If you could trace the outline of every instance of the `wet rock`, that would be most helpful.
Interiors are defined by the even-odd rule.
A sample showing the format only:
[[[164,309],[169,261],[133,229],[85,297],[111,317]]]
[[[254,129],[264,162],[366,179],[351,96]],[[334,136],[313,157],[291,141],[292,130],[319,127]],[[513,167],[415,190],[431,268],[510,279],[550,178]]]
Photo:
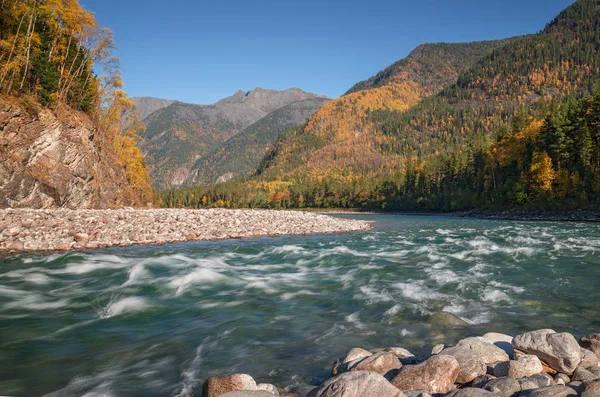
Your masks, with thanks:
[[[522,334],[515,337],[512,343],[515,349],[531,354],[535,355],[555,370],[567,374],[572,374],[579,364],[581,360],[581,353],[578,343],[572,335],[567,333],[558,333],[549,329],[543,329]]]
[[[236,374],[232,375],[211,377],[206,380],[203,386],[203,397],[215,397],[233,391],[255,391],[257,388],[257,384],[251,376],[246,374]]]
[[[457,327],[468,326],[469,323],[452,313],[442,311],[440,312],[436,312],[431,315],[428,320],[428,323],[432,325],[442,326]]]
[[[279,391],[276,386],[272,385],[273,384],[262,383],[257,385],[257,390],[263,390],[278,396],[280,395]]]
[[[524,355],[515,360],[502,362],[497,364],[494,368],[494,375],[498,377],[509,377],[517,379],[522,378],[541,373],[543,368],[539,358],[533,355]]]
[[[579,365],[580,367],[587,368],[593,367],[599,365],[599,360],[595,353],[594,353],[590,350],[586,349],[582,347],[580,350],[582,359]]]
[[[598,378],[599,377],[586,369],[582,367],[577,367],[579,368],[576,368],[571,378],[572,381],[582,381],[580,382],[594,380]]]
[[[309,397],[364,397],[368,396],[395,397],[404,397],[405,395],[391,384],[382,376],[374,372],[360,371],[347,372],[330,379],[321,385],[317,390],[310,393]]]
[[[593,333],[595,334],[590,334],[582,337],[580,340],[580,344],[582,347],[587,349],[591,351],[600,359],[600,333]]]
[[[516,380],[511,378],[499,378],[497,379],[493,379],[486,383],[484,389],[492,392],[502,397],[509,397],[513,396],[521,391],[521,387],[520,383]]]
[[[437,355],[430,358],[421,364],[417,365],[403,366],[397,375],[392,379],[392,384],[401,390],[424,390],[431,394],[446,393],[452,389],[460,371],[460,364],[454,357],[446,355]]]
[[[478,354],[482,359],[486,365],[489,365],[497,362],[509,360],[508,354],[502,349],[483,338],[474,337],[470,337],[462,340],[457,343],[457,346],[466,347]]]
[[[570,388],[571,387],[556,385],[558,386],[552,386],[536,389],[531,391],[528,395],[530,397],[566,397],[573,396],[573,397],[577,396],[577,392]]]
[[[482,336],[482,338],[492,343],[506,352],[511,359],[514,358],[515,353],[512,344],[513,337],[512,336],[500,333],[490,332]]]
[[[448,355],[454,357],[458,362],[460,366],[460,370],[455,382],[461,384],[469,383],[477,377],[486,373],[487,367],[479,355],[475,352],[465,347],[451,347],[443,350],[440,354],[443,355]]]

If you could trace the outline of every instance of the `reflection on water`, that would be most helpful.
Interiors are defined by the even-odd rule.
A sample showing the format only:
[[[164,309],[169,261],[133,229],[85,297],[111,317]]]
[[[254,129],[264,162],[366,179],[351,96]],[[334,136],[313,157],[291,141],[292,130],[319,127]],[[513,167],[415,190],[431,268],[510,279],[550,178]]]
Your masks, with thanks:
[[[491,221],[438,217],[380,216],[354,216],[377,221],[375,231],[325,236],[277,238],[208,243],[190,243],[159,247],[143,247],[43,256],[22,255],[2,259],[0,270],[0,392],[7,395],[39,395],[64,396],[95,395],[128,396],[192,395],[206,377],[220,373],[243,372],[252,374],[258,381],[286,385],[297,382],[318,383],[328,375],[333,359],[355,346],[370,348],[401,345],[418,353],[428,352],[433,344],[490,331],[514,333],[546,326],[580,335],[600,330],[600,225],[592,224]],[[427,324],[429,314],[439,311],[453,312],[472,324],[468,327],[451,329]]]

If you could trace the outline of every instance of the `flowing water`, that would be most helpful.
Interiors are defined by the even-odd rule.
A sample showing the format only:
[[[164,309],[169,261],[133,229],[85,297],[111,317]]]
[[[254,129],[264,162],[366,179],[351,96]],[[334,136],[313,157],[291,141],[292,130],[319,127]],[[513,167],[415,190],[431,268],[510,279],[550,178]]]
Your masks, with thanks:
[[[350,217],[376,221],[374,231],[344,234],[193,243],[48,255],[21,255],[0,258],[0,395],[31,396],[189,396],[197,394],[203,380],[212,375],[237,372],[249,373],[259,381],[278,384],[317,383],[327,377],[333,360],[355,346],[367,348],[401,346],[422,354],[439,342],[455,343],[459,338],[488,331],[515,333],[541,328],[552,328],[580,335],[600,330],[600,224],[493,221],[430,216],[354,215]],[[472,325],[455,328],[428,324],[428,315],[438,311],[453,312]]]

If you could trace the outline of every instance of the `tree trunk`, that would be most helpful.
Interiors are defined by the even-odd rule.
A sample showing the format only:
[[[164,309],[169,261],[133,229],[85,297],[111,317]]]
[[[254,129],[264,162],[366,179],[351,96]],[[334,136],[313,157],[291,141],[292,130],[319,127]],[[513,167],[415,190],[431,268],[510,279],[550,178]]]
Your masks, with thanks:
[[[14,38],[12,47],[4,70],[0,79],[0,89],[9,71],[10,63],[12,59],[18,38],[20,30],[22,26],[22,24],[26,16],[26,14],[25,13],[21,19],[19,26],[15,34],[15,38]]]
[[[20,86],[19,91],[22,91],[28,72],[29,64],[31,49],[32,38],[34,33],[35,27],[35,23],[37,16],[34,11],[30,19],[28,31],[30,31],[28,37],[27,58],[26,56],[25,68],[21,82]]]

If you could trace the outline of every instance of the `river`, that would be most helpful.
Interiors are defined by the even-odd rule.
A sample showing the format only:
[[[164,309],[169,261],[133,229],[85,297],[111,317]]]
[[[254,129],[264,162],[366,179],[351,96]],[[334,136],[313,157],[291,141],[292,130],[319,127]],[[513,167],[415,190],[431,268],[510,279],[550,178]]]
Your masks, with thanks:
[[[500,221],[437,216],[343,215],[376,222],[373,231],[332,235],[295,236],[108,249],[47,255],[24,254],[0,258],[0,395],[99,396],[190,396],[198,393],[204,380],[211,375],[239,372],[251,374],[257,381],[283,386],[295,383],[317,384],[328,377],[333,360],[353,347],[374,348],[401,345],[417,354],[426,354],[435,343],[452,343],[463,337],[493,331],[512,334],[540,328],[551,328],[579,335],[600,331],[600,224],[583,223]],[[470,323],[466,327],[450,327],[428,324],[428,316],[437,311],[452,312]]]

